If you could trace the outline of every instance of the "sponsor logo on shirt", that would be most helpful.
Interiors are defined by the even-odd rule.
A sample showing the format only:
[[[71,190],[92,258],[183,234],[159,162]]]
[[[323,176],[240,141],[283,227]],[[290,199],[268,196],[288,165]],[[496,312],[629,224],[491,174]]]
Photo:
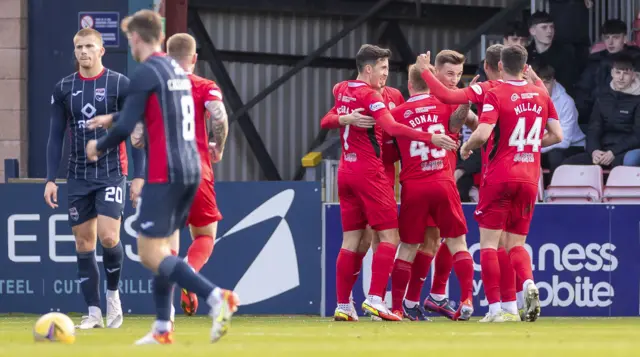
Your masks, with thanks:
[[[482,88],[481,86],[477,84],[474,84],[470,86],[471,88],[476,94],[481,95],[483,93]]]
[[[490,104],[484,104],[483,107],[483,112],[489,112],[494,110],[494,107]]]
[[[372,112],[375,112],[381,109],[385,108],[385,104],[381,102],[377,102],[372,104],[371,104],[369,108]]]

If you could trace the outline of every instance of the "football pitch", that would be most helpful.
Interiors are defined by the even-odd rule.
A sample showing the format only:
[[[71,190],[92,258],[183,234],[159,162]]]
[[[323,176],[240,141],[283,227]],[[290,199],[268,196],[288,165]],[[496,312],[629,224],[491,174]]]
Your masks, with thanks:
[[[151,316],[127,316],[121,329],[101,329],[77,331],[76,343],[72,345],[33,342],[32,327],[38,315],[1,315],[0,320],[0,356],[30,357],[59,356],[63,357],[98,356],[120,357],[138,355],[147,351],[155,357],[168,356],[294,356],[298,357],[321,356],[440,356],[489,356],[493,357],[510,356],[562,356],[640,356],[640,318],[541,318],[535,323],[478,324],[476,318],[472,321],[455,323],[442,318],[435,318],[433,322],[398,322],[392,323],[374,322],[364,319],[356,323],[337,323],[328,318],[312,317],[286,317],[282,316],[262,317],[239,316],[234,318],[229,334],[216,344],[208,343],[210,319],[205,316],[189,317],[177,317],[173,346],[132,346],[134,341],[148,332],[153,320]],[[74,322],[80,318],[73,315]]]

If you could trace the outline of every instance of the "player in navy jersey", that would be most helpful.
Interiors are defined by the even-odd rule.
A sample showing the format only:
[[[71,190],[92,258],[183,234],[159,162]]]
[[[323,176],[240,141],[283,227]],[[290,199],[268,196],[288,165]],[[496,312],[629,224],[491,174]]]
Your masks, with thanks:
[[[179,229],[185,226],[189,210],[201,180],[200,158],[195,141],[195,111],[190,81],[186,73],[176,61],[160,52],[161,44],[164,40],[161,17],[151,10],[141,10],[122,21],[122,29],[127,35],[134,59],[142,64],[132,74],[128,95],[123,110],[112,116],[120,118],[104,138],[89,141],[86,149],[89,160],[97,160],[100,154],[116,147],[130,136],[138,122],[144,121],[145,135],[145,146],[148,162],[143,189],[137,207],[135,228],[138,232],[138,251],[142,264],[154,273],[153,292],[157,316],[151,331],[135,344],[172,344],[171,297],[174,283],[204,299],[211,308],[210,313],[213,319],[211,339],[214,343],[227,332],[230,320],[239,303],[236,293],[218,288],[198,273],[194,272],[184,260],[171,254],[171,242],[178,239]],[[103,117],[95,119],[101,122]]]
[[[46,203],[53,208],[57,208],[57,186],[55,182],[61,158],[65,128],[70,128],[70,151],[67,174],[69,220],[76,242],[79,282],[90,313],[76,326],[81,329],[104,327],[99,290],[100,278],[95,252],[98,236],[103,247],[103,260],[107,283],[107,327],[116,328],[121,326],[123,318],[118,290],[123,260],[123,248],[120,242],[120,228],[124,205],[124,198],[128,168],[126,147],[122,145],[105,152],[96,163],[86,159],[85,146],[88,140],[103,137],[107,131],[101,128],[94,130],[87,128],[86,122],[97,115],[117,112],[122,106],[130,80],[121,74],[106,68],[102,64],[104,49],[101,34],[93,29],[82,29],[74,37],[75,54],[78,65],[78,71],[62,79],[55,85],[51,101],[50,133],[47,148],[47,180],[44,196]],[[136,171],[131,193],[136,193],[136,187],[141,187],[144,163],[144,152],[135,148],[132,154]]]

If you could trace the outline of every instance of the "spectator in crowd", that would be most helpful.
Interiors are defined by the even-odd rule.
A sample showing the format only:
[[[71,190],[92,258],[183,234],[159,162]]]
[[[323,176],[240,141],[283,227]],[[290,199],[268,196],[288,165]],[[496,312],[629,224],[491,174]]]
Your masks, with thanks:
[[[556,79],[565,89],[571,96],[573,93],[573,87],[579,77],[582,60],[576,58],[574,50],[571,46],[554,42],[555,28],[553,19],[547,12],[538,11],[531,15],[529,22],[529,32],[534,40],[527,46],[528,54],[528,63],[542,62],[547,63],[555,69]]]
[[[508,23],[503,36],[503,45],[508,46],[517,44],[526,47],[528,43],[529,36],[529,32],[525,25],[522,22],[516,21]],[[480,76],[478,81],[482,82],[487,80],[486,74],[483,67],[482,62],[478,67],[476,74]]]
[[[636,61],[640,58],[640,48],[626,45],[627,37],[627,27],[626,23],[618,19],[608,20],[602,25],[601,32],[602,39],[607,49],[591,54],[588,58],[587,66],[576,86],[576,105],[578,109],[581,124],[588,123],[595,98],[599,96],[601,93],[609,91],[611,80],[612,57],[616,54],[621,53],[625,53],[630,56]]]
[[[552,174],[557,167],[561,165],[565,159],[583,152],[585,148],[586,136],[581,130],[578,124],[578,113],[574,101],[567,93],[564,87],[555,80],[555,71],[550,65],[543,63],[536,63],[532,67],[542,80],[550,95],[559,117],[559,119],[563,132],[563,140],[559,143],[541,149],[543,162],[543,166],[549,168]]]
[[[613,58],[613,67],[611,71],[612,80],[608,91],[604,91],[596,98],[589,124],[587,133],[586,152],[571,157],[564,161],[564,164],[582,165],[594,164],[609,168],[621,165],[630,166],[640,166],[640,76],[635,71],[633,58],[626,54],[620,53]]]

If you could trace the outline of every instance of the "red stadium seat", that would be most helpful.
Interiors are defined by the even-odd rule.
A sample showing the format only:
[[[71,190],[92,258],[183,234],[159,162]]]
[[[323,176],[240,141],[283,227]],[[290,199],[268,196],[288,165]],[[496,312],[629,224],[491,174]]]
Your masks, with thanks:
[[[619,166],[613,169],[610,173],[603,191],[603,202],[620,203],[632,203],[636,204],[640,203],[640,167]]]
[[[603,177],[603,172],[601,167],[597,165],[562,165],[556,169],[546,193],[545,201],[552,203],[577,203],[600,202],[602,197]]]

